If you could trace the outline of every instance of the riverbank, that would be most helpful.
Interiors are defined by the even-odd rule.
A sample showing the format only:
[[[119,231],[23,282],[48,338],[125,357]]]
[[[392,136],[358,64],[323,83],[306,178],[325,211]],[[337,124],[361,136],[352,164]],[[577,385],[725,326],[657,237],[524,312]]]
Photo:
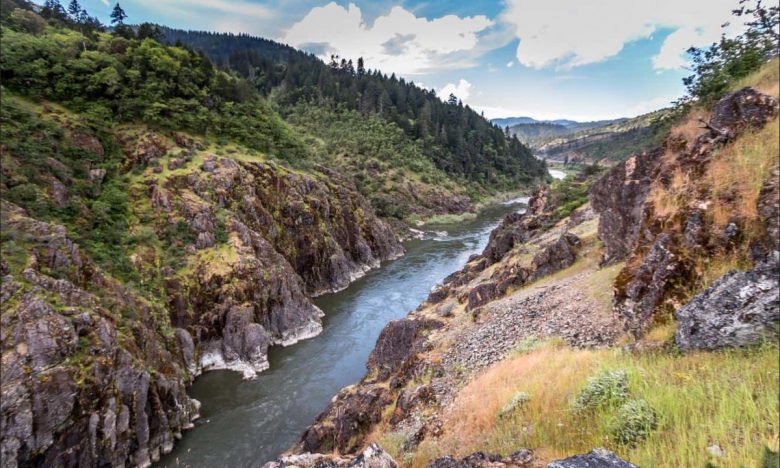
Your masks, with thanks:
[[[188,390],[192,397],[201,401],[201,418],[195,421],[195,428],[185,433],[169,455],[165,456],[157,466],[178,466],[208,467],[226,464],[230,466],[253,466],[272,459],[295,443],[304,429],[340,388],[358,381],[365,374],[365,363],[381,330],[389,321],[402,318],[425,299],[433,286],[464,265],[470,256],[481,251],[487,243],[490,232],[506,214],[523,209],[524,205],[519,203],[491,205],[480,211],[474,219],[427,228],[424,238],[405,241],[406,254],[399,259],[383,263],[380,269],[371,271],[342,291],[317,297],[313,303],[325,312],[321,335],[286,348],[270,348],[269,353],[270,368],[251,380],[242,380],[238,374],[227,371],[211,371],[200,376]]]

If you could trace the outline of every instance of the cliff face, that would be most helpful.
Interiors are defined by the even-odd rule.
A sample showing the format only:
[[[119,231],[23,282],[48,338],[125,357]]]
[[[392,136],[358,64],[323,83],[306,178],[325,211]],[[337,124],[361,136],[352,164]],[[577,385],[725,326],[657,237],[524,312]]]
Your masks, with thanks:
[[[741,146],[751,138],[764,147],[776,139],[778,104],[775,98],[747,88],[723,97],[714,107],[709,118],[710,129],[699,129],[692,119],[668,137],[661,148],[631,158],[615,167],[591,189],[590,195],[592,206],[600,213],[599,238],[605,243],[604,264],[626,259],[626,265],[616,279],[614,301],[616,310],[627,322],[628,331],[640,335],[652,325],[654,316],[668,314],[689,300],[691,292],[716,278],[708,278],[719,269],[764,262],[777,250],[777,152],[768,147],[759,149],[762,159],[748,162],[755,173],[739,172],[744,165],[736,160],[734,154],[747,152]]]
[[[177,342],[178,333],[167,325],[164,308],[136,294],[100,270],[66,234],[63,227],[35,220],[19,207],[3,201],[2,218],[4,236],[15,239],[14,244],[4,243],[3,275],[1,297],[2,311],[2,466],[16,466],[18,461],[40,466],[85,466],[120,465],[128,461],[134,465],[145,465],[172,447],[173,442],[198,414],[199,404],[187,396],[184,385],[192,379],[186,367],[192,364],[192,342],[187,349]]]
[[[44,106],[17,119],[35,130],[29,140],[16,140],[13,132],[3,146],[2,201],[2,466],[60,466],[147,465],[168,451],[197,415],[198,403],[188,397],[184,388],[202,369],[231,368],[249,377],[268,367],[267,352],[270,345],[288,345],[321,332],[321,312],[310,300],[314,295],[343,288],[370,269],[404,252],[388,225],[376,217],[353,185],[325,167],[290,170],[240,147],[215,145],[183,134],[154,132],[142,127],[122,127],[98,133],[70,112]],[[38,144],[44,156],[29,147]]]

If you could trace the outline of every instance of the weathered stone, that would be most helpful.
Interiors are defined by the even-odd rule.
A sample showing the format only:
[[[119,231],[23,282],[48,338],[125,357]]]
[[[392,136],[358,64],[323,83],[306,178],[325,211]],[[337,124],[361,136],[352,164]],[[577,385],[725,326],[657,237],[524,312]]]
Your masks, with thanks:
[[[322,414],[318,416],[317,421],[303,433],[300,450],[310,452],[328,452],[335,449],[342,453],[349,453],[354,452],[360,447],[363,437],[372,426],[381,420],[383,412],[386,406],[392,403],[389,390],[380,384],[378,385],[361,385],[352,392],[348,388],[340,392]],[[329,417],[333,417],[333,422],[326,422]]]
[[[379,335],[376,345],[369,357],[367,366],[370,372],[376,372],[376,380],[386,380],[390,375],[403,367],[415,353],[415,343],[420,333],[425,327],[433,325],[432,322],[405,318],[389,322]]]
[[[635,245],[640,230],[644,203],[650,190],[653,173],[659,165],[663,149],[659,149],[633,156],[612,168],[608,173],[593,184],[589,191],[589,198],[593,209],[600,214],[598,230],[599,239],[604,243],[605,249],[602,259],[602,265],[614,263],[624,259]]]
[[[614,453],[608,450],[601,448],[596,448],[586,454],[573,456],[565,459],[554,461],[548,464],[546,468],[638,468],[637,466],[620,458]]]
[[[476,452],[461,459],[457,459],[451,456],[440,457],[432,461],[427,468],[510,468],[531,468],[534,458],[533,452],[527,449],[521,449],[506,457],[496,454],[492,454],[481,452]]]
[[[683,351],[704,350],[752,345],[765,340],[775,342],[780,334],[780,287],[778,283],[780,269],[776,263],[760,266],[748,272],[731,271],[713,283],[707,290],[695,297],[686,305],[677,311],[678,329],[676,335],[676,343]]]
[[[735,133],[748,127],[762,127],[778,113],[778,102],[775,98],[761,93],[751,88],[747,87],[740,90],[727,94],[716,103],[711,112],[710,125],[722,131],[729,133]]]

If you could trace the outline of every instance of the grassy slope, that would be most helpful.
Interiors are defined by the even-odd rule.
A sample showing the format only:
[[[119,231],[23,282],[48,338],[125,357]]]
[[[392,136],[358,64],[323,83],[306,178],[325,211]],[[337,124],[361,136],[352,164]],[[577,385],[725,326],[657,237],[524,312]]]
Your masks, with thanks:
[[[780,350],[775,342],[754,348],[680,354],[672,345],[676,324],[668,318],[633,346],[632,353],[619,349],[571,349],[555,341],[530,344],[476,377],[460,390],[454,403],[440,413],[445,431],[439,438],[425,440],[414,453],[402,453],[397,433],[375,432],[374,437],[407,466],[422,467],[437,457],[450,454],[464,456],[479,450],[506,455],[522,447],[532,448],[543,462],[587,451],[594,447],[605,446],[641,467],[731,466],[776,466],[770,453],[780,451],[780,366]],[[704,177],[717,203],[719,193],[737,194],[721,207],[724,223],[732,210],[755,211],[755,203],[762,180],[778,165],[780,130],[777,119],[758,131],[743,136],[719,151]],[[644,439],[633,445],[620,442],[616,435],[627,426],[618,414],[622,401],[613,401],[589,411],[576,411],[573,402],[594,377],[607,370],[622,370],[628,375],[629,400],[644,400],[656,415],[656,428]],[[583,292],[609,306],[611,285],[622,265],[596,270],[597,254],[588,254],[572,266],[530,286],[548,285],[590,270]],[[729,258],[702,259],[703,281],[691,287],[691,295],[698,293],[730,268],[746,267],[746,251]],[[777,60],[734,88],[749,85],[778,96]],[[667,209],[674,210],[684,193],[652,193],[653,198],[668,200]],[[672,131],[694,138],[699,132],[686,119]],[[527,402],[512,409],[505,409],[520,391],[531,397]],[[676,186],[681,190],[689,183],[681,176]],[[722,457],[711,454],[715,444],[723,451]]]
[[[642,467],[663,466],[667,467],[702,466],[709,461],[721,466],[758,466],[763,457],[765,445],[777,451],[778,424],[778,349],[773,345],[750,350],[734,350],[712,353],[695,353],[683,356],[667,352],[629,354],[616,350],[577,350],[547,342],[529,353],[516,355],[495,365],[464,388],[454,404],[456,410],[446,416],[446,433],[433,444],[426,442],[419,449],[411,466],[422,466],[435,457],[450,453],[464,456],[478,450],[508,454],[521,447],[531,447],[545,460],[581,453],[599,445],[609,448]],[[629,377],[630,398],[646,400],[658,415],[658,428],[635,447],[620,444],[613,439],[619,403],[585,413],[574,411],[572,401],[589,379],[605,370],[626,370]],[[498,418],[497,414],[521,390],[531,395],[528,403],[514,410],[506,417]],[[713,458],[706,449],[716,443],[727,455],[721,459]]]

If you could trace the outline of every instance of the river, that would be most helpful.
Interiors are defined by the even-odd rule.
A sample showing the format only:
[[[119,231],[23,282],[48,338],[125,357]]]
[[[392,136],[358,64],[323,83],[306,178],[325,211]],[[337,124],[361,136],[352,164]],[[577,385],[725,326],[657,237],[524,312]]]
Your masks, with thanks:
[[[319,297],[314,301],[325,313],[322,334],[287,348],[272,348],[269,354],[270,368],[253,380],[242,380],[240,374],[229,371],[210,371],[198,377],[190,390],[191,396],[202,402],[201,417],[157,466],[184,467],[259,467],[295,443],[302,433],[340,388],[358,381],[364,374],[366,361],[382,328],[391,320],[402,318],[421,303],[435,284],[464,265],[470,255],[483,251],[492,230],[506,213],[524,208],[526,197],[483,209],[475,219],[449,225],[428,225],[424,239],[405,242],[406,254],[397,260],[385,264],[353,283],[344,291]]]

